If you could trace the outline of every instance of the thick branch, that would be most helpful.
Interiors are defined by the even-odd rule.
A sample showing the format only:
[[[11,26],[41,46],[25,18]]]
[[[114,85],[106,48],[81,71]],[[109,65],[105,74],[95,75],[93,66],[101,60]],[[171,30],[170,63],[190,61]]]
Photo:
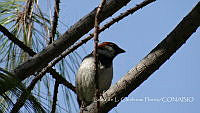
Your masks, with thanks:
[[[119,103],[122,99],[126,97],[142,83],[154,72],[159,69],[159,67],[171,57],[186,41],[197,29],[200,25],[200,1],[193,9],[176,27],[163,41],[159,44],[143,59],[142,59],[140,63],[133,68],[123,77],[113,86],[109,89],[103,94],[103,100],[107,99],[111,101],[101,101],[100,108],[102,113],[105,113],[109,111]],[[95,113],[97,112],[95,102],[94,102],[89,106],[86,108],[88,109],[83,112],[85,113]]]

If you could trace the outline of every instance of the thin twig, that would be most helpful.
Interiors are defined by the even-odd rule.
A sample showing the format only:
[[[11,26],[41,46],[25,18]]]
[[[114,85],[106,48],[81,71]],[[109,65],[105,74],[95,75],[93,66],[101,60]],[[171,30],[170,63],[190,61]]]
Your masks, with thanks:
[[[14,43],[17,45],[31,56],[34,56],[36,53],[22,42],[11,33],[3,26],[0,24],[0,30],[4,35],[8,37],[8,39],[9,39]]]
[[[28,31],[26,32],[27,34],[27,38],[29,41],[32,36],[32,26],[33,28],[32,16],[33,10],[34,0],[27,0],[26,7],[25,5],[24,12],[24,16],[23,14],[24,17],[22,21],[25,26],[27,26]]]
[[[25,9],[25,14],[28,18],[29,17],[31,13],[32,7],[34,0],[27,0],[26,6]]]
[[[37,55],[36,54],[36,52],[35,52],[30,48],[24,44],[22,43],[24,42],[22,42],[11,33],[7,30],[4,26],[0,25],[0,30],[4,35],[8,37],[8,39],[9,39],[14,43],[17,45],[31,56]],[[53,77],[54,78],[59,81],[59,83],[64,85],[73,91],[76,92],[75,87],[73,85],[60,75],[59,74],[57,71],[52,68],[49,70],[50,73]]]
[[[54,41],[55,33],[56,35],[56,30],[58,23],[59,13],[59,9],[60,11],[59,6],[60,0],[55,0],[54,13],[54,15],[52,23],[52,29],[51,30],[49,44],[50,44]]]
[[[54,87],[54,91],[53,100],[52,109],[51,113],[55,113],[56,109],[56,105],[58,93],[59,83],[56,79]]]
[[[54,40],[54,39],[56,32],[58,22],[59,12],[59,6],[60,0],[55,0],[54,11],[54,16],[52,24],[52,29],[51,30],[49,44],[51,44]],[[56,105],[58,94],[59,83],[58,80],[55,80],[54,91],[53,98],[53,102],[52,106],[51,113],[55,113],[56,109]]]
[[[97,101],[100,97],[99,91],[98,76],[98,57],[97,50],[99,39],[98,41],[99,35],[99,23],[100,25],[99,18],[104,5],[106,2],[106,0],[102,0],[97,9],[97,11],[95,17],[94,32],[94,53],[93,51],[94,58],[95,62],[94,60],[95,65],[94,70],[95,68],[95,77],[96,89],[95,93]],[[97,102],[97,109],[98,111],[100,107],[100,103],[98,100]]]
[[[18,112],[22,106],[23,106],[29,95],[31,91],[32,90],[29,90],[25,89],[21,95],[17,100],[17,101],[14,105],[14,106],[10,112],[11,113],[18,113]]]

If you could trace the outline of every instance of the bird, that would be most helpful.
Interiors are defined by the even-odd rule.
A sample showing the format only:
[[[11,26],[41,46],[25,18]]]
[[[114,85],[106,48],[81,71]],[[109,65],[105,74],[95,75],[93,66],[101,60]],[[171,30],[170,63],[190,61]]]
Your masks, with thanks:
[[[98,44],[97,48],[98,64],[97,74],[98,80],[97,78],[98,82],[96,84],[95,80],[95,64],[94,51],[93,51],[85,57],[83,58],[82,63],[81,63],[76,75],[76,84],[77,100],[80,107],[83,106],[87,106],[93,102],[95,98],[96,85],[98,83],[99,89],[99,93],[102,93],[110,88],[112,82],[113,76],[113,60],[118,54],[126,52],[114,43],[110,42],[104,42],[99,44]]]

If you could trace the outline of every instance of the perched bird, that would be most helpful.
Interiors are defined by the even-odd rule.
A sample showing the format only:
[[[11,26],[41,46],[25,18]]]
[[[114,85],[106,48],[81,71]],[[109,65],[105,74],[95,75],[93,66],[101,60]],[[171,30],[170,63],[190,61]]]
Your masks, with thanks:
[[[111,85],[112,80],[113,76],[113,64],[112,62],[113,60],[118,54],[126,52],[124,50],[119,47],[115,44],[111,42],[104,42],[100,44],[99,44],[97,48],[98,60],[98,71],[97,75],[98,77],[98,81],[96,84],[95,81],[95,63],[93,52],[85,57],[79,67],[76,77],[76,86],[78,101],[79,105],[83,106],[87,106],[93,102],[95,97],[96,85],[98,83],[99,89],[99,93],[103,93],[102,92],[107,90]]]

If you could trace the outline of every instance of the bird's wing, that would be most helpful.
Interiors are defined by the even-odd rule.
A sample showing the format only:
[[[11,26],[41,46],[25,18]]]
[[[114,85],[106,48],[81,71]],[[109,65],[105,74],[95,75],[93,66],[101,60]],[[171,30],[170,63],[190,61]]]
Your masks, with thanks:
[[[94,62],[94,58],[92,57],[88,57],[86,58],[85,58],[81,64],[76,76],[76,83],[78,99],[79,100],[83,101],[86,104],[88,104],[93,101],[93,99],[95,92],[95,77]]]

